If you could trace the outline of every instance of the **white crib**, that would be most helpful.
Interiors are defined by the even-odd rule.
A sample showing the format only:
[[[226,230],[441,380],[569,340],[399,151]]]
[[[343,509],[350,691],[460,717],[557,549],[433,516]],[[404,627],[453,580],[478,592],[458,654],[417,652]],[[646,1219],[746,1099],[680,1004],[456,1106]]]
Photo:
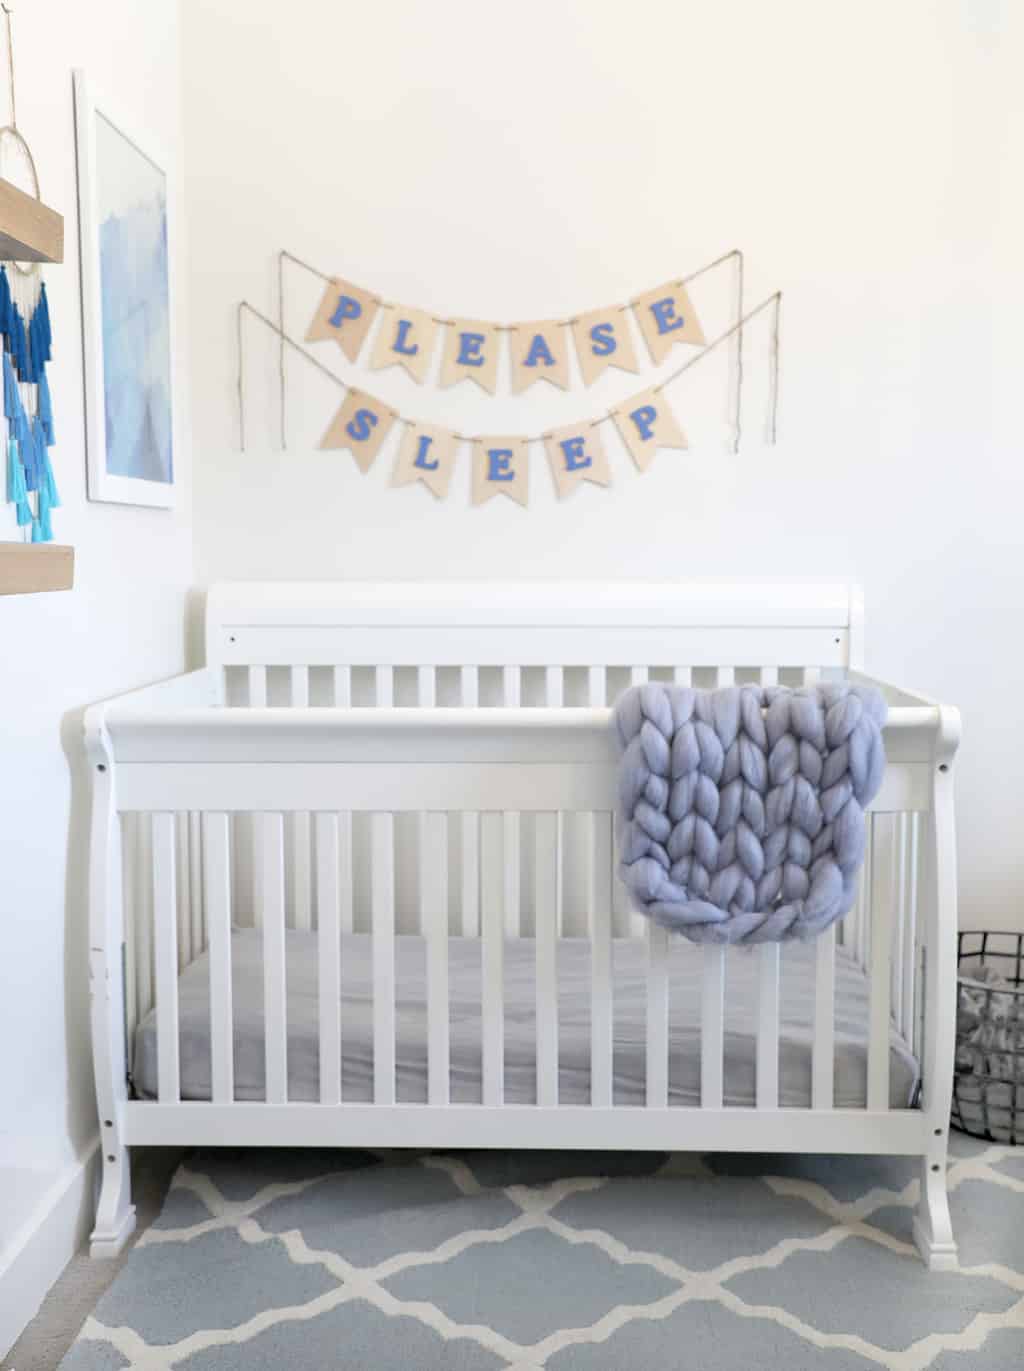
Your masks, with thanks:
[[[870,816],[869,848],[856,909],[811,950],[806,1103],[786,1108],[780,1094],[780,1042],[787,1041],[786,947],[697,948],[699,1095],[684,1105],[672,1091],[673,964],[669,937],[629,911],[614,872],[615,755],[608,706],[627,684],[652,678],[699,684],[812,680],[861,667],[862,612],[859,594],[844,585],[435,583],[244,584],[217,586],[207,596],[207,667],[87,711],[86,738],[93,780],[90,882],[92,1025],[104,1168],[91,1252],[114,1255],[133,1231],[128,1149],[134,1145],[521,1147],[901,1154],[921,1158],[922,1190],[915,1240],[931,1268],[956,1265],[944,1180],[954,1041],[956,890],[952,765],[960,734],[957,711],[888,686],[887,775]],[[453,938],[478,945],[480,1092],[472,1103],[454,1102],[449,984]],[[396,954],[410,937],[423,947],[423,1098],[404,1099],[396,1053]],[[261,954],[260,1098],[238,1098],[233,959],[245,925]],[[368,1028],[373,1050],[367,1094],[349,1097],[343,1063],[344,949],[361,933],[369,947]],[[639,1100],[618,1098],[615,958],[644,939]],[[560,1069],[559,964],[586,946],[586,1098],[566,1102]],[[292,1098],[288,947],[314,952],[316,1095]],[[863,978],[863,1099],[855,1109],[836,1105],[837,1026],[836,965]],[[749,1104],[730,1103],[725,1073],[728,977],[741,966],[752,983],[754,1086]],[[530,1025],[534,1089],[527,1103],[505,1091],[508,957],[532,969]],[[204,1098],[184,1097],[180,995],[204,987],[209,1085]],[[894,1034],[920,1062],[922,1088],[907,1107],[894,1107],[889,1085]],[[143,1095],[130,1070],[137,1030],[154,1027],[156,1084]]]

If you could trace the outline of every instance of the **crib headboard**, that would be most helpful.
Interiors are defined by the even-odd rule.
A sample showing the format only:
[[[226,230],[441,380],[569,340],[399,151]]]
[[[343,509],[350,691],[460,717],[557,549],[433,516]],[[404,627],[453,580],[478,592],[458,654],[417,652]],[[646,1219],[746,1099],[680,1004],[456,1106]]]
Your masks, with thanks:
[[[208,665],[249,673],[251,703],[268,702],[266,672],[275,668],[377,670],[377,699],[351,699],[357,703],[395,703],[393,674],[411,669],[480,671],[490,669],[620,671],[642,680],[647,674],[703,683],[736,679],[773,679],[779,672],[862,667],[862,599],[858,587],[837,583],[774,584],[624,581],[604,582],[353,582],[223,583],[210,589],[207,606],[206,645]],[[489,702],[481,683],[479,703],[517,703],[506,689]],[[592,679],[579,703],[598,703]]]

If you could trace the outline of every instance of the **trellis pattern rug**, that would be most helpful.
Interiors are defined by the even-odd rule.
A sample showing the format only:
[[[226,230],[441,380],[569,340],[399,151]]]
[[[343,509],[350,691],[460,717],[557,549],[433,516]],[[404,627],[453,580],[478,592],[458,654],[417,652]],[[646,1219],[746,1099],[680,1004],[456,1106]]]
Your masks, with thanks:
[[[651,1371],[684,1366],[690,1371],[872,1371],[1019,1371],[1024,1365],[1024,1150],[982,1144],[954,1135],[949,1179],[962,1268],[955,1274],[927,1273],[911,1244],[910,1225],[918,1190],[912,1163],[891,1159],[731,1156],[486,1153],[437,1155],[214,1151],[196,1154],[178,1171],[158,1222],[144,1234],[61,1366],[61,1371],[327,1371],[541,1371]]]

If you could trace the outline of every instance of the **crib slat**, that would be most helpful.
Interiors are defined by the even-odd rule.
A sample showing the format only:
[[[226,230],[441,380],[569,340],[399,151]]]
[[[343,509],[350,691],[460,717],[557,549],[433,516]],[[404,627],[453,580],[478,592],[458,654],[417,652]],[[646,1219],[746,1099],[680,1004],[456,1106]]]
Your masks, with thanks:
[[[283,1104],[287,1098],[287,1042],[284,839],[283,816],[279,813],[266,813],[261,816],[260,903],[262,911],[266,1079],[266,1102]]]
[[[121,855],[121,876],[124,904],[125,970],[125,984],[124,988],[128,1041],[132,1042],[137,1023],[141,1015],[137,999],[137,946],[139,915],[137,896],[137,831],[139,815],[133,812],[120,815]]]
[[[589,913],[591,945],[591,1026],[590,1061],[592,1106],[611,1107],[613,1098],[612,1085],[613,1003],[612,994],[612,862],[610,814],[597,812],[585,816],[584,838],[586,850],[587,909]],[[588,671],[588,705],[593,708],[604,708],[607,701],[607,672],[604,666],[591,666]]]
[[[309,707],[309,668],[305,665],[293,665],[290,669],[290,701],[292,707],[305,708]]]
[[[352,862],[352,815],[348,810],[337,813],[339,918],[342,932],[351,933],[354,927]],[[333,703],[336,708],[347,708],[351,706],[351,666],[338,664],[333,667]]]
[[[177,942],[177,957],[179,974],[198,952],[193,953],[190,903],[191,889],[189,864],[187,811],[174,814],[174,827],[178,933]]]
[[[177,896],[174,813],[157,813],[152,816],[152,871],[156,997],[158,1076],[158,1099],[162,1102],[176,1102],[180,1099],[177,921]]]
[[[902,998],[901,1032],[908,1044],[913,1039],[916,945],[917,891],[918,815],[911,814],[900,817],[904,819],[904,838],[903,893],[904,905],[902,975],[903,984]]]
[[[590,841],[587,900],[591,918],[591,1105],[601,1107],[611,1106],[613,1102],[613,990],[612,969],[612,815],[604,812],[590,815]]]
[[[191,892],[190,907],[192,923],[192,944],[197,953],[205,950],[208,937],[203,895],[203,872],[204,860],[201,817],[200,813],[194,811],[187,816],[188,826],[189,878]]]
[[[807,686],[815,684],[819,682],[821,678],[821,671],[820,667],[812,666],[806,666],[803,670],[803,684]]]
[[[231,914],[229,816],[223,813],[206,813],[202,816],[205,893],[209,947],[211,1058],[212,1099],[214,1103],[232,1102],[234,1095],[232,975],[231,964]]]
[[[646,1015],[646,1105],[650,1108],[666,1107],[668,1102],[668,1036],[669,1032],[668,963],[669,936],[667,930],[654,922],[648,922],[647,1008]]]
[[[507,937],[518,937],[521,932],[521,827],[520,816],[517,812],[507,811],[504,816],[504,874],[505,928]],[[508,708],[518,708],[521,703],[521,672],[519,666],[507,665],[503,669],[503,705]]]
[[[673,683],[679,686],[689,687],[692,683],[692,668],[685,666],[676,666],[673,670]]]
[[[375,705],[380,708],[390,708],[393,704],[394,680],[394,672],[392,666],[378,665],[375,669]]]
[[[538,813],[535,818],[535,945],[536,967],[535,994],[537,1104],[553,1106],[558,1103],[558,1026],[557,941],[561,920],[560,816],[556,813]]]
[[[759,681],[762,686],[774,686],[778,684],[778,668],[775,666],[762,666],[759,671]]]
[[[350,812],[342,811],[337,814],[338,870],[338,887],[339,917],[342,932],[352,933],[354,925],[352,870],[352,817]],[[348,708],[351,704],[351,669],[349,665],[338,664],[333,667],[333,703],[335,708]]]
[[[481,918],[483,985],[482,992],[483,1104],[500,1106],[504,1096],[503,969],[504,938],[503,903],[503,827],[501,813],[481,814]]]
[[[719,666],[716,670],[716,683],[718,687],[727,687],[735,684],[735,668],[731,666]]]
[[[815,998],[812,1055],[812,1108],[816,1110],[832,1109],[834,1105],[834,1029],[836,929],[834,923],[821,933],[816,942],[815,967]]]
[[[703,948],[703,976],[701,1030],[701,1107],[721,1109],[723,1102],[724,1004],[725,947],[706,943]]]
[[[339,1104],[342,1098],[341,1005],[340,962],[341,953],[340,932],[339,828],[337,813],[318,812],[314,819],[317,868],[318,1009],[319,1037],[319,1095],[322,1104]]]
[[[630,668],[630,682],[631,686],[637,686],[647,683],[649,679],[649,670],[647,666],[635,665]]]
[[[248,669],[248,701],[249,707],[266,707],[267,701],[267,670],[265,666],[252,665]]]
[[[136,983],[139,1019],[148,1013],[154,1004],[153,985],[153,899],[151,826],[142,814],[137,817],[134,839],[134,871],[136,947]]]
[[[333,701],[335,708],[349,707],[351,702],[351,667],[347,665],[335,665],[333,669]]]
[[[436,704],[436,670],[434,666],[422,665],[417,668],[417,706],[424,708],[434,708]]]
[[[759,966],[758,970],[759,990],[756,1072],[756,1104],[758,1108],[773,1109],[778,1107],[779,1067],[780,953],[779,943],[765,943],[758,950]]]
[[[447,814],[434,812],[422,815],[421,900],[421,928],[427,940],[428,1102],[433,1105],[448,1105],[450,1097],[450,1053],[448,947],[448,851]]]
[[[311,828],[309,812],[295,812],[291,817],[292,851],[292,902],[294,927],[308,932],[312,925],[312,887]],[[290,701],[292,707],[304,709],[309,707],[309,668],[305,665],[293,665],[290,669]]]
[[[464,812],[461,817],[461,924],[463,937],[475,937],[479,930],[480,888],[480,838],[479,815],[473,812]],[[477,667],[464,665],[460,668],[460,696],[462,707],[477,708],[479,700],[479,676]]]
[[[394,819],[391,813],[375,813],[372,817],[371,915],[372,919],[374,1104],[394,1104],[396,1096],[395,1075],[395,911],[394,888]]]
[[[877,814],[869,816],[872,841],[870,884],[871,900],[870,975],[868,1069],[867,1108],[873,1110],[888,1110],[889,1104],[890,1047],[889,1042],[891,968],[890,901],[892,882],[883,868],[887,865],[880,850]],[[887,855],[891,859],[891,844]]]
[[[890,963],[890,1004],[893,1021],[899,1028],[903,1021],[903,959],[904,951],[903,932],[907,918],[905,872],[906,853],[907,815],[901,812],[893,816],[891,829],[893,846],[891,866],[892,878],[890,944],[892,952]]]

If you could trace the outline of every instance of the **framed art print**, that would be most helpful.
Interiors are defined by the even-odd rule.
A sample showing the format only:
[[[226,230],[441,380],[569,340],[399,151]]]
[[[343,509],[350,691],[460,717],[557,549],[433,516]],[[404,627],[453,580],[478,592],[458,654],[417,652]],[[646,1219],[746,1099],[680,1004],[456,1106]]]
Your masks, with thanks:
[[[147,135],[122,119],[94,89],[82,71],[74,72],[86,409],[88,492],[90,500],[170,508],[175,501],[172,365],[172,284],[168,244],[174,229],[171,199],[172,173],[170,157]]]

